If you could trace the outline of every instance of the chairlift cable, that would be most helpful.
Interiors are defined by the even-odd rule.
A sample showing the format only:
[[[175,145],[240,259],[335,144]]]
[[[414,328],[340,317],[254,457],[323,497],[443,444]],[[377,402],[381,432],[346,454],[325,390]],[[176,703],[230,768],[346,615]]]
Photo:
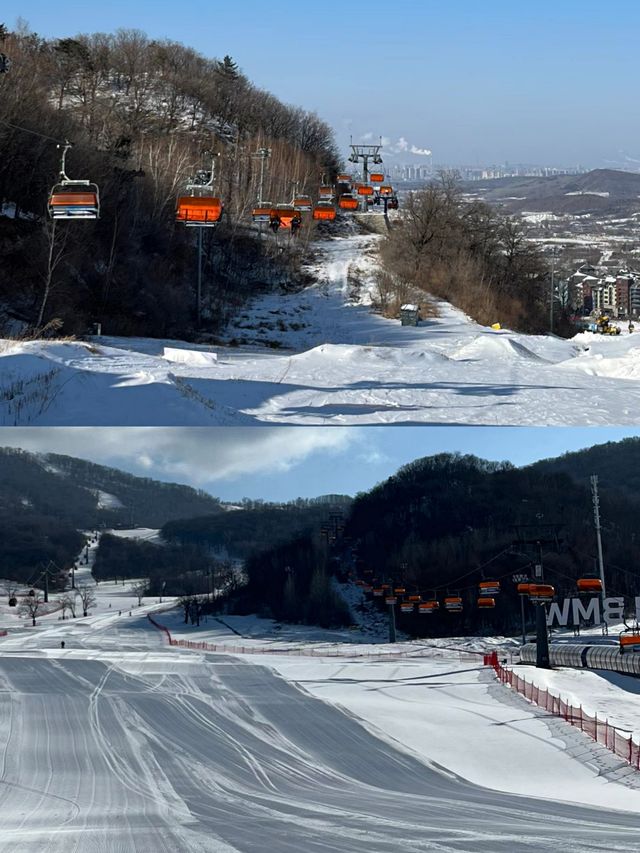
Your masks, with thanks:
[[[56,143],[59,145],[64,145],[66,141],[61,140],[36,131],[31,130],[27,128],[6,121],[0,118],[0,124],[4,125],[10,128],[18,130]]]

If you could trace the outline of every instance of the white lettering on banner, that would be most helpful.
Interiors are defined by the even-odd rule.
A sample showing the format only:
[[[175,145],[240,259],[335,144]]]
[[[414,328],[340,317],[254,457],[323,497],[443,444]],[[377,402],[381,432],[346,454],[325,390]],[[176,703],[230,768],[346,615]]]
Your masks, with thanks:
[[[561,603],[555,602],[550,604],[547,616],[547,624],[550,628],[556,625],[564,627],[570,624],[575,625],[580,625],[582,620],[587,622],[592,621],[596,624],[600,623],[601,619],[600,598],[594,597],[586,602],[579,598],[563,599]],[[624,597],[612,597],[604,599],[603,606],[604,621],[608,624],[614,624],[623,620],[624,613]],[[636,617],[640,622],[640,596],[635,597]]]
[[[624,601],[623,597],[613,597],[604,599],[604,621],[608,624],[614,624],[622,621],[624,614]]]
[[[593,598],[589,600],[586,609],[581,599],[572,599],[573,625],[580,625],[581,616],[587,622],[592,618],[597,625],[600,621],[600,614],[599,599]]]
[[[562,602],[562,609],[560,609],[560,605],[555,602],[551,603],[547,616],[547,625],[552,626],[556,620],[559,626],[567,626],[569,620],[569,616],[571,604],[571,599],[564,599]]]

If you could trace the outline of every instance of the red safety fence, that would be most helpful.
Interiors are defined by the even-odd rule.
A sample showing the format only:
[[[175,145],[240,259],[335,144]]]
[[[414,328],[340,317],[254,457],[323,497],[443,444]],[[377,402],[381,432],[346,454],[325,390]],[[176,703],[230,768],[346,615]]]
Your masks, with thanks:
[[[498,656],[494,653],[489,655],[481,653],[471,652],[448,648],[422,646],[415,650],[403,650],[383,652],[361,651],[346,648],[342,645],[313,647],[305,646],[262,646],[219,644],[202,641],[180,640],[173,638],[168,629],[148,614],[148,619],[156,628],[164,633],[170,646],[195,650],[231,654],[271,654],[314,657],[336,657],[386,660],[431,657],[438,653],[456,651],[460,660],[477,660],[477,655],[483,655],[483,664],[493,666]]]
[[[615,727],[605,719],[599,719],[596,713],[593,717],[585,712],[581,705],[577,707],[562,699],[562,697],[553,695],[547,688],[541,688],[498,663],[497,656],[491,663],[500,682],[512,688],[529,701],[555,716],[559,717],[588,735],[596,742],[602,745],[640,771],[640,745],[634,741],[631,734]]]

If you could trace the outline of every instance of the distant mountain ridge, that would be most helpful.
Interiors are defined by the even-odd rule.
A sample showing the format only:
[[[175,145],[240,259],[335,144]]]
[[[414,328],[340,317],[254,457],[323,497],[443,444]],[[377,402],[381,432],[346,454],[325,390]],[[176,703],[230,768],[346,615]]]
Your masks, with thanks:
[[[516,177],[464,183],[464,189],[469,192],[481,194],[486,201],[503,205],[511,212],[530,211],[549,211],[555,213],[603,212],[612,208],[640,207],[640,173],[609,169],[596,169],[580,175],[559,175],[548,177]]]
[[[166,523],[177,519],[221,512],[220,502],[217,498],[188,486],[165,483],[151,479],[138,477],[109,467],[64,455],[52,454],[37,454],[14,448],[0,448],[0,513],[6,515],[20,508],[23,513],[31,512],[58,519],[78,528],[85,529],[102,526],[123,526],[160,527]]]

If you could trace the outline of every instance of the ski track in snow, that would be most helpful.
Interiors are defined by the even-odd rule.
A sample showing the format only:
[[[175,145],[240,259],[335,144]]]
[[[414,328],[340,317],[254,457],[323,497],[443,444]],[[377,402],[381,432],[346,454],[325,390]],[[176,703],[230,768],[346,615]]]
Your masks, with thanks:
[[[174,341],[102,337],[91,342],[5,342],[0,349],[0,425],[162,425],[167,426],[281,424],[302,425],[451,424],[520,425],[636,425],[640,419],[640,335],[625,333],[614,339],[582,333],[570,341],[481,327],[447,303],[438,303],[439,317],[424,321],[415,329],[372,313],[377,235],[351,234],[317,243],[318,258],[308,264],[318,281],[297,294],[271,294],[255,299],[224,336],[242,345],[213,348]],[[217,361],[203,364],[203,353],[217,352]],[[185,353],[176,361],[175,350]]]
[[[170,649],[142,614],[129,618],[103,614],[4,638],[0,660],[0,849],[1,853],[75,853],[219,851],[223,853],[365,853],[436,850],[442,853],[515,853],[637,850],[637,791],[619,790],[622,811],[571,804],[571,785],[595,799],[605,783],[563,754],[535,709],[515,710],[492,696],[476,664],[460,664],[456,655],[388,662],[287,658],[273,650],[259,659]],[[447,744],[455,737],[467,742],[467,753],[479,739],[503,745],[486,767],[492,781],[498,775],[506,787],[527,777],[526,765],[534,754],[541,757],[527,785],[540,784],[540,797],[520,796],[474,785],[446,768]],[[371,702],[396,723],[387,732],[366,720]],[[557,773],[552,786],[566,801],[544,799],[545,760]],[[423,730],[421,749],[411,748],[401,720],[413,731]],[[217,629],[231,641],[237,637],[216,622]],[[603,799],[609,805],[617,792],[609,790]],[[58,648],[61,635],[67,639],[67,649]]]

